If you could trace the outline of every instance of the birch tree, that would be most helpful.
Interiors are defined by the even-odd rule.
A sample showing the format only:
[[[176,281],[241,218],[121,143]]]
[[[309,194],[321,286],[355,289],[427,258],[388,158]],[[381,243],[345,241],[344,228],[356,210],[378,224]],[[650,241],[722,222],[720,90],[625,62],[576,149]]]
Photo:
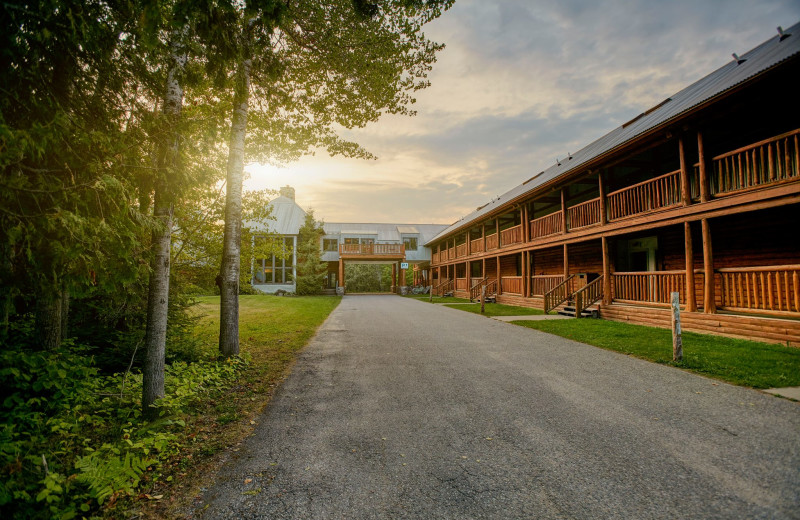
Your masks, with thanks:
[[[340,139],[335,128],[363,127],[386,113],[412,115],[413,93],[428,86],[427,75],[442,45],[429,41],[422,32],[422,25],[439,16],[453,1],[389,0],[340,0],[322,3],[311,0],[295,0],[284,2],[248,3],[244,11],[240,44],[241,54],[237,62],[227,181],[225,245],[220,271],[221,306],[219,348],[222,356],[238,355],[238,286],[240,263],[241,190],[243,166],[247,158],[269,162],[293,159],[316,148],[325,149],[329,154],[363,158],[374,158],[356,143]],[[251,99],[255,102],[256,110],[251,119]],[[253,123],[248,134],[248,119]]]

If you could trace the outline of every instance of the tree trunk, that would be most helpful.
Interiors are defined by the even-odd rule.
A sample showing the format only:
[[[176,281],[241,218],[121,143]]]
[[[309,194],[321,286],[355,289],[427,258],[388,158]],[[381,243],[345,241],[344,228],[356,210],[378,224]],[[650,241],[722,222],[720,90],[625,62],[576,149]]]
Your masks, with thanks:
[[[164,112],[166,123],[170,129],[165,138],[160,144],[158,158],[157,180],[155,184],[154,215],[159,225],[153,232],[151,245],[152,252],[147,311],[147,321],[145,341],[145,360],[143,370],[143,390],[142,399],[143,415],[151,419],[157,416],[157,409],[150,407],[157,399],[164,396],[164,373],[169,287],[171,234],[173,221],[173,190],[168,179],[173,176],[167,170],[177,168],[178,148],[178,135],[176,127],[180,119],[183,97],[182,86],[179,79],[188,57],[182,43],[176,41],[172,43],[171,62],[167,78],[166,91],[164,102]],[[176,39],[181,40],[181,35],[175,34]]]
[[[249,107],[251,59],[247,57],[240,64],[239,76],[235,93],[227,170],[225,220],[223,252],[220,270],[219,282],[221,298],[220,319],[219,350],[222,357],[239,356],[239,315],[238,294],[239,290],[242,214],[242,192],[245,138]]]
[[[62,289],[61,300],[60,334],[62,340],[68,338],[69,307],[70,303],[70,292],[66,289]]]
[[[38,347],[47,350],[53,350],[58,348],[61,344],[62,318],[61,308],[62,300],[62,294],[58,291],[52,291],[41,288],[36,298],[35,313],[35,336]]]

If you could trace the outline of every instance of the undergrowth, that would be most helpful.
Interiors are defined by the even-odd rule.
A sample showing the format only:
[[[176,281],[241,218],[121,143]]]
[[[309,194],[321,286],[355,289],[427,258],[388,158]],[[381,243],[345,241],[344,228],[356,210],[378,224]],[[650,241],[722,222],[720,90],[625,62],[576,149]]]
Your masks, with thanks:
[[[148,422],[141,417],[142,378],[140,373],[102,375],[87,347],[67,345],[59,350],[46,352],[9,348],[0,353],[0,425],[0,517],[5,518],[56,518],[65,519],[91,517],[120,498],[145,491],[161,479],[162,464],[180,453],[184,415],[202,399],[212,397],[231,385],[247,362],[237,358],[223,361],[175,362],[166,367],[166,397],[158,401],[159,419]]]

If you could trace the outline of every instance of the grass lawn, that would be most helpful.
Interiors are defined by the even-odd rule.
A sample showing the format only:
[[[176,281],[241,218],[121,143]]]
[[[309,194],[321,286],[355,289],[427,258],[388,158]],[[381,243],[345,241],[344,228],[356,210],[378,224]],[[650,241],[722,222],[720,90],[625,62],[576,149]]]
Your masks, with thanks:
[[[341,301],[339,296],[280,297],[269,295],[240,295],[240,354],[251,361],[233,388],[228,389],[223,396],[205,403],[187,423],[187,428],[192,430],[191,436],[203,441],[186,445],[192,450],[175,470],[175,477],[172,484],[162,483],[162,488],[150,492],[169,496],[170,500],[148,501],[141,505],[143,517],[161,519],[181,517],[201,486],[207,485],[207,478],[215,472],[220,463],[219,454],[225,449],[235,446],[250,434],[257,418],[269,401],[274,390],[286,375],[299,350],[306,345],[322,323]],[[220,297],[200,297],[192,310],[199,319],[192,333],[201,341],[204,357],[216,357],[218,346]]]
[[[544,314],[542,310],[538,309],[493,303],[487,303],[485,306],[485,312],[483,315],[488,317],[497,316],[512,316],[535,315],[539,315]],[[446,305],[449,307],[477,314],[480,314],[480,305],[478,302],[475,306],[457,305]]]
[[[671,330],[595,319],[572,320],[518,321],[514,324],[550,333],[591,345],[631,355],[651,361],[671,365],[739,385],[757,388],[800,386],[800,348],[687,332],[682,335],[684,359],[679,363],[673,363]]]
[[[464,298],[449,297],[442,297],[433,295],[432,303],[469,303],[469,300]],[[430,295],[424,294],[426,295],[409,295],[404,297],[427,302],[430,300]]]

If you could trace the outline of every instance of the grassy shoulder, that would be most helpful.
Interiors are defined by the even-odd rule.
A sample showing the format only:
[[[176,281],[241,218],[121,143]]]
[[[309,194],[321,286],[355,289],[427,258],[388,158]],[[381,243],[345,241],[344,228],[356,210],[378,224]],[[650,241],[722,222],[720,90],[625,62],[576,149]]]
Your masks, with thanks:
[[[596,319],[567,320],[518,321],[514,324],[553,334],[598,347],[619,352],[655,362],[674,366],[738,385],[759,388],[783,387],[800,385],[800,349],[785,346],[697,333],[686,332],[682,334],[684,359],[678,363],[672,362],[672,339],[671,330]]]
[[[539,315],[543,314],[543,310],[495,303],[486,303],[483,315],[488,317],[499,316],[516,316]],[[455,308],[460,310],[477,314],[481,314],[480,305],[481,304],[477,303],[471,306],[463,305],[445,305],[448,307]]]
[[[403,297],[422,301],[441,304],[446,303],[471,303],[468,299],[463,298],[459,298],[450,296],[444,297],[434,295],[432,299],[430,295],[425,294],[423,295],[407,295]]]
[[[341,301],[339,296],[280,297],[265,295],[240,296],[240,351],[249,362],[233,386],[216,398],[206,402],[195,410],[193,416],[186,420],[186,441],[179,460],[173,462],[158,486],[148,491],[149,496],[164,496],[159,500],[141,501],[131,507],[137,509],[141,515],[148,518],[175,518],[185,511],[219,465],[229,448],[233,448],[251,433],[256,418],[264,409],[281,380],[286,376],[299,350],[307,344],[322,323]],[[198,318],[193,333],[201,342],[205,354],[215,355],[218,347],[219,317],[219,297],[202,297],[192,310]]]

